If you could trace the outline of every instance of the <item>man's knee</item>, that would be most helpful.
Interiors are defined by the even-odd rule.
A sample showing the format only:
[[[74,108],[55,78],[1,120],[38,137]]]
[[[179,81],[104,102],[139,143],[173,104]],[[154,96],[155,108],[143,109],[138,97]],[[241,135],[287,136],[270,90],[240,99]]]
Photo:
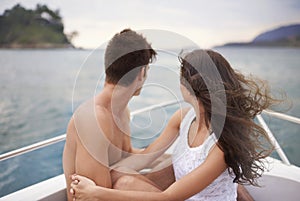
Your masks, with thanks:
[[[135,183],[133,182],[137,179],[133,176],[127,175],[123,175],[125,176],[121,176],[113,185],[114,190],[115,189],[124,190],[128,189],[128,188]]]

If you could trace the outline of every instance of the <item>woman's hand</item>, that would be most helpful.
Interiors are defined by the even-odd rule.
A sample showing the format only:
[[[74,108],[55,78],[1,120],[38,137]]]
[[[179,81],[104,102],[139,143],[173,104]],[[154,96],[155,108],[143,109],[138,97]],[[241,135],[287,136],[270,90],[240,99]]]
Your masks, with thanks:
[[[96,183],[91,180],[85,177],[78,175],[72,175],[71,178],[72,180],[70,192],[71,193],[73,197],[73,201],[95,201],[97,200],[94,195],[95,195],[96,187]]]

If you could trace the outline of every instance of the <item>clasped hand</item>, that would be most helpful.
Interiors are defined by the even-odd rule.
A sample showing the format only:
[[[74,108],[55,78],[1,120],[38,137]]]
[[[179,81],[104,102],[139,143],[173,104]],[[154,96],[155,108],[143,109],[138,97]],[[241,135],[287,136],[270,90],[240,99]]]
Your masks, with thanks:
[[[85,177],[79,175],[75,175],[75,174],[71,176],[72,181],[71,184],[70,192],[68,193],[71,193],[73,197],[73,201],[93,201],[100,200],[93,197],[95,196],[92,196],[94,193],[96,185],[95,182]]]

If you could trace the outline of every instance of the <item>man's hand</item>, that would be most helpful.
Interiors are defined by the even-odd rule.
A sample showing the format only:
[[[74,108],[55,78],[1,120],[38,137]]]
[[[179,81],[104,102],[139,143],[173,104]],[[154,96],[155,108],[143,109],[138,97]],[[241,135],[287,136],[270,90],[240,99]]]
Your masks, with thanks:
[[[72,181],[70,191],[73,197],[73,201],[96,201],[97,199],[93,196],[96,185],[95,182],[85,177],[78,175],[72,175],[71,177]]]

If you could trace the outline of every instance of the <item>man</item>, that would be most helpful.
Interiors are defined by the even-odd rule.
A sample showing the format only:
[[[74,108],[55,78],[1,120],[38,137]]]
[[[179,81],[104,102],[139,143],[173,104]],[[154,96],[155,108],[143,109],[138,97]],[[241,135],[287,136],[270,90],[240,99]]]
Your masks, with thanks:
[[[106,77],[104,86],[101,92],[96,96],[80,105],[73,115],[68,125],[66,141],[63,154],[63,167],[67,185],[67,193],[70,189],[70,176],[75,173],[83,175],[95,181],[96,185],[111,188],[113,184],[110,172],[109,166],[118,161],[127,154],[134,153],[138,153],[138,150],[132,148],[130,138],[130,130],[129,126],[130,120],[130,114],[127,105],[131,98],[140,94],[140,92],[146,78],[149,63],[155,58],[156,53],[151,46],[143,36],[129,29],[125,29],[113,37],[108,43],[105,54],[105,69]],[[68,192],[68,200],[73,200]]]

